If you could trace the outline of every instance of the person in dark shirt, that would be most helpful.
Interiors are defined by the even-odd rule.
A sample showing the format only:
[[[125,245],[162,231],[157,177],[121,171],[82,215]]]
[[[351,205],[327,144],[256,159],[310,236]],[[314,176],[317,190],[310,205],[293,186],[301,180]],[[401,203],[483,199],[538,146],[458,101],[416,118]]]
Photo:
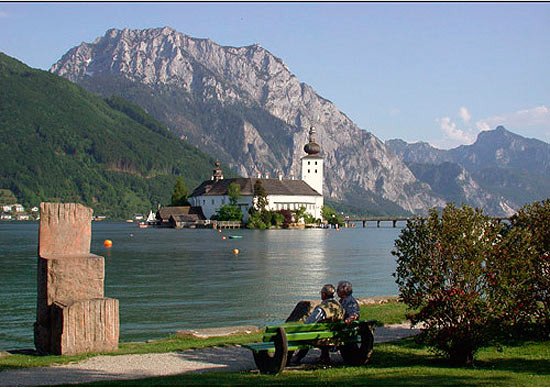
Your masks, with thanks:
[[[359,305],[357,301],[352,295],[353,292],[352,285],[349,281],[339,281],[337,288],[337,294],[340,299],[339,301],[342,306],[344,310],[344,323],[348,324],[355,320],[358,320],[360,317],[360,310]]]

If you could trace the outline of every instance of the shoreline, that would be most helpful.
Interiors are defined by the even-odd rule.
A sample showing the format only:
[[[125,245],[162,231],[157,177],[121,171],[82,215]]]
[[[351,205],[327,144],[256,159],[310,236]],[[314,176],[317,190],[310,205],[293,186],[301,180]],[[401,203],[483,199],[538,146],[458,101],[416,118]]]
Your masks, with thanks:
[[[188,336],[205,339],[207,338],[243,334],[250,334],[255,332],[259,332],[266,326],[242,325],[235,325],[233,326],[221,326],[213,328],[197,328],[177,330],[173,333],[161,338],[138,341],[118,342],[121,343],[149,343],[162,340],[174,334],[177,337],[184,337]],[[373,296],[375,297],[356,298],[360,306],[369,305],[378,305],[393,302],[398,302],[398,296]],[[26,348],[19,348],[15,349],[0,349],[0,358],[13,354],[22,353],[34,353],[36,349]],[[321,300],[310,300],[305,302],[311,302],[314,304],[318,304]]]
[[[46,386],[72,384],[84,384],[99,381],[130,380],[142,378],[174,375],[188,373],[200,373],[220,371],[231,372],[255,371],[256,367],[251,351],[239,345],[227,345],[158,353],[129,354],[119,355],[99,355],[75,362],[39,367],[27,367],[0,371],[0,386]],[[418,334],[418,329],[412,329],[406,324],[394,324],[376,328],[375,337],[375,344],[394,341]],[[320,353],[319,349],[312,349],[303,361],[303,365],[292,369],[299,369],[310,368],[315,365]],[[336,366],[343,364],[340,354],[336,352],[331,354],[331,364]]]

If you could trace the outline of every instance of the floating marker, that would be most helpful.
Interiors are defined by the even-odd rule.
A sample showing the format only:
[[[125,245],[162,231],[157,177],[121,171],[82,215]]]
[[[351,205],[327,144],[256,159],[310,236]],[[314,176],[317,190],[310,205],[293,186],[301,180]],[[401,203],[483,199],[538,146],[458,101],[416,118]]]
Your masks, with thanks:
[[[222,236],[222,240],[226,240],[226,236]]]
[[[234,255],[238,255],[239,253],[239,249],[235,248],[234,248],[232,252],[233,252]]]
[[[107,239],[108,240],[104,240],[103,244],[105,248],[111,248],[113,244],[113,242],[111,240]]]

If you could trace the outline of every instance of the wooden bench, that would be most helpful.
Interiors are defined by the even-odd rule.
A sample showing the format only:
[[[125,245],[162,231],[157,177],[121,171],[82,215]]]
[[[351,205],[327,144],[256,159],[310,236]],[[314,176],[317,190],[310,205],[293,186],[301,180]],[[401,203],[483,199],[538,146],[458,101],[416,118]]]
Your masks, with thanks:
[[[332,323],[321,323],[305,324],[293,322],[285,323],[278,326],[266,326],[262,342],[242,345],[252,350],[255,362],[260,372],[266,374],[278,374],[283,370],[292,356],[293,352],[302,349],[309,349],[324,346],[337,347],[345,363],[356,366],[366,364],[370,359],[373,350],[375,321],[355,321],[348,325],[342,322]]]

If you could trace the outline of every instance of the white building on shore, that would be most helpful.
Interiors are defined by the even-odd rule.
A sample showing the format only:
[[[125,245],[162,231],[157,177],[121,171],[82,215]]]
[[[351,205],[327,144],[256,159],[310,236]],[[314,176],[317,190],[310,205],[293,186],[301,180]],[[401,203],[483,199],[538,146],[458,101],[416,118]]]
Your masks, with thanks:
[[[237,184],[240,188],[240,196],[238,204],[244,216],[244,221],[247,221],[249,208],[253,206],[254,194],[254,186],[259,180],[267,194],[268,210],[297,210],[304,207],[308,213],[317,219],[321,219],[321,209],[323,205],[323,158],[319,155],[321,150],[315,139],[315,130],[312,126],[309,132],[309,141],[304,148],[307,155],[301,159],[301,180],[283,179],[281,175],[277,179],[259,178],[236,178],[224,179],[219,162],[217,162],[211,179],[203,182],[200,186],[195,189],[188,199],[192,206],[201,207],[204,215],[208,220],[215,215],[221,206],[229,203],[228,188],[231,183]]]

